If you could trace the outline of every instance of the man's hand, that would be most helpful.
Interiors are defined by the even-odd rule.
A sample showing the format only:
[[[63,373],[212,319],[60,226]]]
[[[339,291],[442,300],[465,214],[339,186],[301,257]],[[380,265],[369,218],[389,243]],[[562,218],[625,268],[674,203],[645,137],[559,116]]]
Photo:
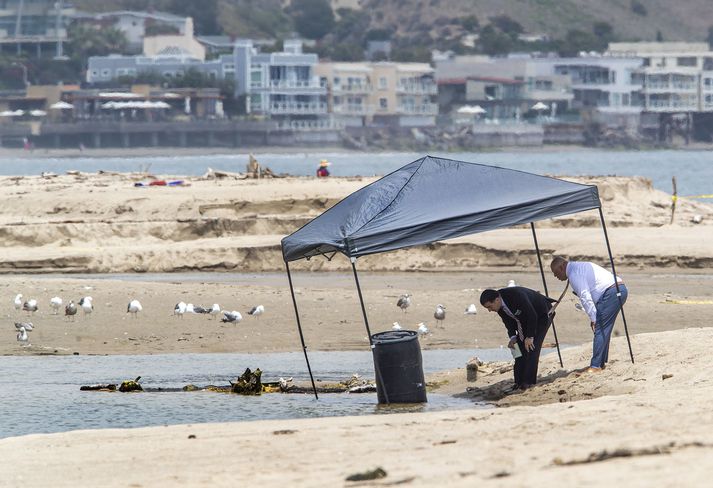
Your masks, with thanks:
[[[535,348],[534,342],[534,338],[532,337],[527,337],[529,338],[525,338],[524,342],[525,350],[529,352],[529,351],[533,351]]]
[[[590,322],[590,326],[592,330],[593,333],[595,333],[596,323],[594,322]]]
[[[508,344],[508,348],[513,349],[515,344],[516,344],[517,340],[516,338],[511,338]]]

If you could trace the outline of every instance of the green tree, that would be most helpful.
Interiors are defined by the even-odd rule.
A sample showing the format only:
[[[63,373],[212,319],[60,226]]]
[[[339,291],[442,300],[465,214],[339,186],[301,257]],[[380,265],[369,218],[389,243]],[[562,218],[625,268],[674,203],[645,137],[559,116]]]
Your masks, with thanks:
[[[593,31],[594,35],[601,39],[608,41],[613,38],[613,27],[609,23],[601,21],[602,22],[595,22],[593,25]]]
[[[513,41],[510,36],[495,28],[491,25],[486,25],[481,31],[479,39],[479,45],[482,52],[491,55],[496,55],[509,53],[513,46]]]
[[[218,0],[203,0],[199,1],[191,0],[171,0],[168,6],[169,11],[177,15],[192,17],[196,33],[204,35],[220,35],[223,31],[219,22],[220,14]]]
[[[461,26],[467,31],[472,33],[476,31],[479,27],[479,22],[478,18],[474,15],[468,15],[468,16],[461,18],[460,21]]]
[[[500,15],[490,19],[492,24],[504,33],[509,35],[511,38],[516,39],[518,35],[524,32],[523,26],[513,19],[506,15]]]
[[[293,18],[296,30],[302,35],[310,39],[320,39],[330,32],[335,24],[335,20],[334,13],[328,0],[293,0],[291,5],[289,11]]]
[[[602,49],[601,40],[591,33],[576,29],[571,29],[566,34],[565,38],[562,43],[559,51],[562,56],[568,57],[575,56],[582,51],[597,51]]]
[[[124,53],[128,47],[128,42],[123,32],[115,28],[105,28],[99,29],[92,26],[80,24],[74,24],[69,27],[68,34],[67,53],[72,59],[85,64],[87,59],[91,56],[101,56]]]

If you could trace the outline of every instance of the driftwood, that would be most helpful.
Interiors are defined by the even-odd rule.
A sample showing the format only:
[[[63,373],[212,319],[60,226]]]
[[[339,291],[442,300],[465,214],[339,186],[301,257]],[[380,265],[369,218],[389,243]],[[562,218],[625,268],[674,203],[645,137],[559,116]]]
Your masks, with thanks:
[[[254,372],[247,368],[243,374],[237,379],[235,383],[231,383],[231,392],[244,395],[261,395],[262,390],[261,376],[262,372],[258,367]]]
[[[139,383],[138,383],[141,377],[142,376],[138,376],[135,380],[131,380],[123,381],[120,386],[119,389],[120,392],[124,392],[143,391],[143,389]]]
[[[116,391],[118,385],[114,384],[97,384],[95,385],[88,385],[80,387],[80,391]]]

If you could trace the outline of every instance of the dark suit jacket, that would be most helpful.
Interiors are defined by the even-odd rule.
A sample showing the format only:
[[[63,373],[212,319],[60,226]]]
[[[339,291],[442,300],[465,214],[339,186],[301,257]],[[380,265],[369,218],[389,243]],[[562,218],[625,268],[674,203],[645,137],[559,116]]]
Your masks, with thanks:
[[[525,337],[535,337],[539,327],[547,327],[547,315],[551,307],[551,304],[556,301],[528,288],[516,286],[517,287],[509,287],[498,290],[499,294],[508,308],[517,318],[520,321],[523,331]],[[517,321],[511,317],[501,308],[498,312],[506,327],[510,337],[517,335]]]

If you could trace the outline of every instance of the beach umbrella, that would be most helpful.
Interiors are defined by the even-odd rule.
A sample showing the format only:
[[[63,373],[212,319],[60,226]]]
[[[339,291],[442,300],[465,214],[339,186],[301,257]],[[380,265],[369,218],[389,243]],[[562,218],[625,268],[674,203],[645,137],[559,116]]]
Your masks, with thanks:
[[[47,115],[47,111],[37,109],[35,110],[30,111],[30,115],[32,116],[39,117],[45,116]]]
[[[532,106],[531,109],[537,111],[543,111],[548,109],[549,108],[548,105],[545,104],[541,102],[538,102]]]
[[[153,107],[156,108],[164,109],[171,108],[171,105],[163,101],[156,101],[158,102],[153,102]]]
[[[7,110],[0,112],[0,116],[3,117],[10,117],[14,115],[14,112],[12,111]]]
[[[111,102],[107,102],[101,105],[101,108],[106,109],[115,109],[117,104],[117,102],[109,101]]]
[[[49,106],[50,109],[57,109],[61,110],[66,109],[73,109],[74,107],[73,105],[67,102],[61,100]]]
[[[479,105],[475,105],[472,109],[474,114],[483,114],[487,113],[487,111]]]

